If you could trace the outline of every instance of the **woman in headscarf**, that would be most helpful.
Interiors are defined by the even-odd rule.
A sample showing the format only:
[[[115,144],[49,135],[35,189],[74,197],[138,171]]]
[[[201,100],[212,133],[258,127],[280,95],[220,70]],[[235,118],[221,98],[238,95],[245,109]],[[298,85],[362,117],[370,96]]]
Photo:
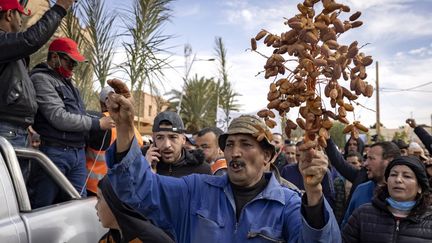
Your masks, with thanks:
[[[151,223],[151,221],[146,218],[135,210],[120,201],[113,190],[108,177],[105,176],[99,183],[98,186],[97,196],[98,200],[96,206],[97,213],[103,227],[110,229],[100,240],[99,243],[138,243],[142,242],[149,243],[147,242],[156,243],[169,243],[174,242],[165,232]]]
[[[432,215],[430,189],[424,164],[417,157],[411,156],[401,156],[390,162],[385,171],[385,177],[387,184],[379,188],[376,195],[371,203],[362,206],[355,211],[342,231],[342,237],[344,242],[407,242],[411,243],[432,242]]]

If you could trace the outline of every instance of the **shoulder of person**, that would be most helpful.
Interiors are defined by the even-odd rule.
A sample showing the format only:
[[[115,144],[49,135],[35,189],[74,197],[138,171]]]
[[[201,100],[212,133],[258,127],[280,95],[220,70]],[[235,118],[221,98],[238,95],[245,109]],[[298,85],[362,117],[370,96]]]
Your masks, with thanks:
[[[191,165],[199,165],[204,164],[205,160],[205,156],[203,151],[199,149],[193,150],[187,151],[189,150],[184,149],[185,156],[185,160],[186,164]]]

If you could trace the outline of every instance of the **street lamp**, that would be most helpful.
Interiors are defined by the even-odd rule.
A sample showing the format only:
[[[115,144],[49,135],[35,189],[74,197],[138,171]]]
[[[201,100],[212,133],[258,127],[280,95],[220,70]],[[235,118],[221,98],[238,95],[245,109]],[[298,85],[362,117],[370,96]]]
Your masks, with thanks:
[[[190,56],[192,53],[192,48],[190,44],[185,44],[184,48],[185,68],[185,75],[183,79],[183,83],[181,93],[180,98],[177,109],[177,114],[181,115],[180,114],[182,101],[183,100],[183,96],[185,84],[187,82],[189,74],[191,70],[192,66],[195,61],[215,61],[215,59],[213,58],[206,59],[196,58],[196,52],[194,55],[192,60],[190,62],[189,60]]]

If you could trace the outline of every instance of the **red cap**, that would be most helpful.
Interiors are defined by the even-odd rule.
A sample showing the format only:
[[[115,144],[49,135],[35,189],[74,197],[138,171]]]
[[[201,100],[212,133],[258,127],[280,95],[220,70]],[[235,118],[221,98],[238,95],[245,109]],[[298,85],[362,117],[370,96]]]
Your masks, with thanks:
[[[77,43],[71,39],[70,38],[62,37],[63,38],[58,38],[53,41],[50,45],[49,48],[49,52],[57,52],[65,54],[75,61],[79,62],[83,62],[87,59],[84,56],[79,53]]]
[[[28,8],[27,11],[27,13],[24,8],[18,1],[19,0],[0,0],[0,12],[2,11],[15,10],[19,11],[22,14],[28,16],[30,16],[31,12]]]

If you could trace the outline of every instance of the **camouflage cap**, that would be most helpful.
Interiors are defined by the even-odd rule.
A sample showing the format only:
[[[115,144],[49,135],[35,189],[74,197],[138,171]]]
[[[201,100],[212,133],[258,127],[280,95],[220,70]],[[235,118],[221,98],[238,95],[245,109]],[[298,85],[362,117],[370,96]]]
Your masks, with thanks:
[[[266,145],[274,150],[274,146],[271,144],[272,138],[272,133],[262,120],[255,116],[249,115],[243,115],[239,117],[232,120],[228,128],[227,132],[219,136],[218,142],[220,147],[223,151],[225,148],[226,140],[229,135],[236,134],[249,134],[256,138],[260,144],[265,143]]]

